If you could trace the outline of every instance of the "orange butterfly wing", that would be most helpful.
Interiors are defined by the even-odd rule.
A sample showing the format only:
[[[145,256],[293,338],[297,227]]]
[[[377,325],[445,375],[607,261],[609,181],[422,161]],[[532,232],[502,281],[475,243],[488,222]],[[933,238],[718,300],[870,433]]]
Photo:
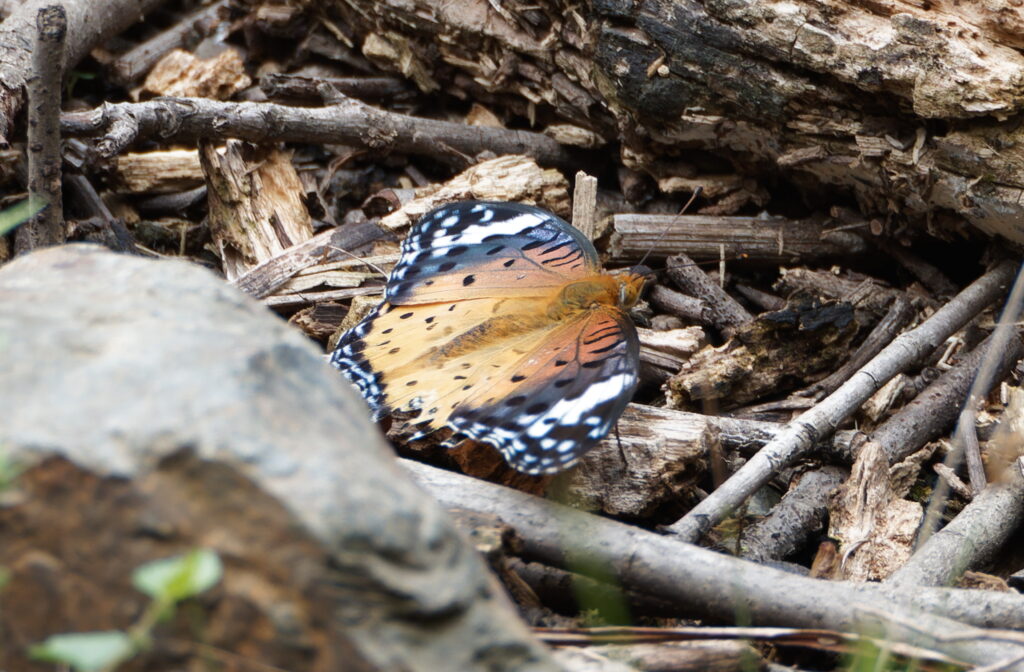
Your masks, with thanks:
[[[423,217],[403,245],[403,254],[388,283],[385,302],[341,338],[331,360],[360,389],[378,417],[394,411],[420,411],[414,423],[424,434],[448,425],[456,432],[452,439],[467,437],[496,446],[512,466],[527,473],[546,473],[566,468],[607,432],[623,410],[636,384],[639,358],[636,332],[614,295],[625,285],[600,274],[593,245],[565,222],[541,210],[512,204],[467,202],[443,207]]]

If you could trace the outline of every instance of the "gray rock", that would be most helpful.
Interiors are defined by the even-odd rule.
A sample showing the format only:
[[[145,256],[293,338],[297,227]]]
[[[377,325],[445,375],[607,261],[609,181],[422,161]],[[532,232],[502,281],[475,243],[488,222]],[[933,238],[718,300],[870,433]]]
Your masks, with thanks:
[[[161,469],[182,452],[202,463],[226,464],[272,496],[323,546],[335,572],[334,626],[371,668],[422,670],[558,669],[541,646],[530,636],[475,553],[454,530],[440,506],[412,484],[369,419],[363,402],[311,343],[260,306],[203,269],[180,261],[156,261],[112,254],[97,246],[77,245],[39,251],[0,267],[0,443],[13,459],[30,466],[55,454],[97,475],[136,480]],[[216,521],[230,530],[232,520]]]

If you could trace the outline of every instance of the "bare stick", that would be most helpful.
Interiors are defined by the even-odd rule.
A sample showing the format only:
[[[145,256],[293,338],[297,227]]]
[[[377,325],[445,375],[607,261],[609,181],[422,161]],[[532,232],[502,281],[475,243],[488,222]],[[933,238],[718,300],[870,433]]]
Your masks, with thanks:
[[[991,385],[997,370],[999,355],[1006,349],[1012,338],[1017,337],[1015,324],[1024,306],[1024,274],[1018,269],[1015,283],[991,340],[988,356],[973,383],[954,435],[954,450],[947,456],[946,466],[954,469],[962,458],[965,444],[964,433],[975,431],[974,418],[974,405]],[[938,523],[940,510],[944,507],[949,491],[949,486],[944,480],[940,480],[931,496],[923,524],[919,542],[924,544]],[[978,492],[976,478],[984,482],[983,471],[981,476],[972,478],[972,491]]]
[[[935,613],[954,614],[953,601],[943,596],[958,595],[967,591],[927,592],[923,590],[902,598],[894,590],[868,585],[816,580],[757,565],[627,525],[564,507],[527,494],[407,460],[399,461],[444,506],[495,515],[516,529],[527,555],[552,565],[563,567],[574,558],[586,558],[588,567],[600,566],[625,590],[636,590],[699,609],[709,617],[731,623],[742,617],[755,625],[826,628],[844,631],[860,631],[865,627],[883,627],[893,639],[924,647],[976,664],[995,662],[1022,653],[1018,646],[987,641],[943,641],[943,636],[970,632],[982,639],[986,631]],[[1021,599],[992,596],[993,603],[1008,606],[1001,624],[1021,622]]]
[[[712,324],[710,308],[701,300],[670,289],[657,283],[650,291],[649,300],[660,309],[684,319],[704,324]]]
[[[926,543],[918,549],[908,562],[890,577],[888,581],[899,588],[920,585],[940,586],[952,584],[967,569],[975,567],[989,559],[1002,547],[1024,519],[1024,475],[1015,472],[1005,483],[990,485],[979,494],[942,530],[930,537]]]
[[[709,308],[713,325],[729,335],[737,327],[753,320],[753,316],[730,296],[701,269],[691,258],[684,254],[679,254],[668,259],[666,265],[667,274],[683,292],[702,300]]]
[[[575,177],[575,186],[573,194],[573,203],[572,224],[590,240],[594,240],[597,235],[596,206],[597,192],[597,178],[589,175],[582,171],[578,171]]]
[[[722,485],[681,519],[667,529],[686,541],[696,541],[706,531],[727,517],[754,492],[769,481],[778,470],[792,463],[809,450],[823,437],[830,434],[864,402],[893,376],[903,371],[930,352],[999,296],[1010,282],[1015,271],[1015,264],[1005,260],[969,286],[918,327],[899,336],[834,393],[787,425],[783,431]]]
[[[32,60],[33,73],[28,82],[28,123],[27,138],[29,202],[46,205],[16,232],[15,251],[20,254],[39,247],[62,244],[66,239],[63,215],[61,181],[60,112],[62,88],[62,64],[67,24],[65,9],[59,5],[51,5],[38,9],[36,25],[36,44]]]
[[[477,126],[410,116],[381,110],[352,99],[345,99],[336,104],[317,108],[292,107],[270,103],[231,103],[198,98],[163,98],[141,103],[108,104],[90,111],[64,114],[61,128],[69,135],[106,135],[98,144],[99,153],[112,157],[138,138],[158,137],[164,142],[191,142],[201,138],[213,140],[236,138],[258,143],[273,142],[304,142],[318,144],[344,144],[369,149],[379,155],[390,151],[432,156],[462,165],[471,157],[485,151],[500,155],[528,155],[547,165],[574,166],[586,161],[587,154],[562,145],[542,133]]]

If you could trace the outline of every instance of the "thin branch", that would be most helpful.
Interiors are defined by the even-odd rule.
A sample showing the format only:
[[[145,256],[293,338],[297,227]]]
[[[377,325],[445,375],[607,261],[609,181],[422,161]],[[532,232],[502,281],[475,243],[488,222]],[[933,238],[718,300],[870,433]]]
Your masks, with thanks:
[[[28,182],[30,202],[46,205],[17,231],[15,241],[16,253],[24,253],[40,247],[62,244],[67,240],[63,214],[61,180],[60,109],[61,105],[64,44],[67,32],[67,16],[62,5],[49,5],[39,9],[36,19],[36,42],[32,60],[32,74],[27,85],[29,118],[27,132]]]
[[[329,106],[314,108],[292,107],[270,103],[235,103],[196,98],[162,98],[146,102],[108,104],[90,111],[67,113],[62,117],[62,128],[67,135],[104,135],[97,145],[101,156],[113,156],[139,138],[158,138],[164,142],[191,142],[199,139],[220,140],[235,138],[258,143],[273,142],[302,142],[314,144],[342,144],[369,149],[379,155],[394,152],[433,156],[464,165],[466,156],[471,157],[486,151],[499,155],[527,155],[546,165],[575,166],[587,163],[588,154],[564,146],[542,133],[477,126],[410,116],[381,110],[350,98]],[[440,150],[445,147],[451,150],[446,157]]]

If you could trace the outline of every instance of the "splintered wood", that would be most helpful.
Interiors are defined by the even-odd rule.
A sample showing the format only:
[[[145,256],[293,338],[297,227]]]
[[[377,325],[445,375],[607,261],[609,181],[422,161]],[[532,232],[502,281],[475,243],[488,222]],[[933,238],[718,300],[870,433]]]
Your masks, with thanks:
[[[179,149],[139,153],[127,153],[116,158],[115,163],[114,185],[118,191],[134,194],[150,194],[175,193],[203,185],[204,175],[198,152],[193,149]]]
[[[288,154],[279,150],[231,141],[222,152],[210,143],[202,143],[200,150],[201,161],[208,185],[209,221],[212,237],[223,261],[227,280],[234,280],[255,266],[308,239],[313,235],[310,217],[301,199],[302,191],[300,182]]]
[[[458,200],[495,200],[535,204],[564,217],[568,216],[570,208],[567,182],[558,170],[543,169],[530,157],[510,155],[484,161],[471,167],[445,183],[427,186],[416,190],[416,198],[381,219],[381,225],[390,229],[397,229],[409,226],[422,215],[437,206]]]
[[[193,54],[179,49],[175,49],[158,62],[146,78],[143,89],[156,95],[185,97],[190,96],[226,100],[251,84],[251,80],[245,73],[241,57],[235,48],[226,48],[213,58],[204,60],[196,58]]]

